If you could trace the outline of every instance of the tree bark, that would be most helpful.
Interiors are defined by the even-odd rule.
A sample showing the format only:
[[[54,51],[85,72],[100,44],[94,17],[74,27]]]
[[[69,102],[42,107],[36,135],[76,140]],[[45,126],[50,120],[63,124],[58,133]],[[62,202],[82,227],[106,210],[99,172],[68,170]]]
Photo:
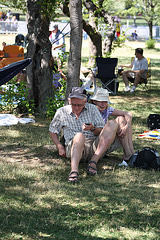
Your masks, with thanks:
[[[107,36],[104,41],[103,53],[106,53],[104,54],[108,53],[110,54],[112,49],[112,45],[115,35],[115,29],[113,17],[107,14],[108,13],[104,10],[103,10],[101,11],[100,12],[100,16],[103,17],[105,23],[108,24],[108,30],[106,34]]]
[[[105,20],[104,21],[108,26],[107,37],[104,41],[104,44],[103,53],[107,53],[107,52],[111,53],[112,42],[113,42],[115,34],[115,29],[114,24],[113,17],[107,14],[107,12],[103,9],[98,9],[98,12],[96,5],[91,1],[93,0],[84,0],[84,4],[88,11],[92,12],[92,15],[95,15],[95,17],[101,17]],[[96,45],[97,50],[98,50],[99,44],[99,42],[97,42]],[[101,1],[100,4],[101,7],[103,1]],[[87,32],[89,36],[91,35]],[[102,47],[102,42],[101,44]],[[102,41],[102,39],[100,40]],[[98,30],[97,31],[98,33]]]
[[[149,35],[152,40],[153,36],[153,31],[152,30],[153,26],[153,22],[152,21],[148,21],[149,31]]]
[[[67,102],[67,98],[72,87],[79,86],[79,80],[81,61],[81,56],[82,36],[82,1],[80,0],[70,0],[69,3],[70,23],[71,28],[70,39],[70,48],[68,62],[67,84],[66,95],[66,100]]]
[[[95,58],[97,57],[101,57],[102,55],[102,37],[98,30],[96,22],[96,18],[92,11],[90,9],[89,12],[89,17],[90,21],[89,24],[93,27],[91,28],[95,30],[91,32],[90,31],[89,40],[89,60],[88,64],[90,67],[94,67],[95,65]]]
[[[27,38],[29,43],[27,49],[27,57],[32,58],[32,64],[27,67],[27,81],[29,89],[29,99],[34,100],[37,112],[42,112],[46,110],[46,102],[47,98],[53,97],[53,91],[52,82],[53,78],[52,75],[52,71],[49,64],[51,57],[51,45],[49,39],[49,22],[50,22],[48,17],[41,14],[41,6],[39,0],[27,0],[27,23],[28,33]]]
[[[90,39],[90,44],[89,42],[90,48],[90,54],[89,59],[91,59],[91,68],[95,63],[95,56],[102,56],[102,38],[100,33],[96,30],[95,26],[93,26],[89,23],[87,23],[83,18],[83,28],[84,30],[88,35]],[[69,18],[70,16],[68,5],[69,1],[67,0],[65,0],[65,1],[62,7],[62,10],[66,16],[67,15]],[[93,55],[94,57],[94,62],[93,59]]]

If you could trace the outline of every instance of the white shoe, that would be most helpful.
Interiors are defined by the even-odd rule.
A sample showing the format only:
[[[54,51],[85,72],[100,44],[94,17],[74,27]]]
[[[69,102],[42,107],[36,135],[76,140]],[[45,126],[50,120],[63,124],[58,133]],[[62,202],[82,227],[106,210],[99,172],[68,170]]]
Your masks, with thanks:
[[[121,163],[117,165],[121,167],[122,166],[126,166],[127,168],[128,165],[126,161],[124,160],[123,159],[122,163]]]
[[[130,91],[130,87],[128,85],[124,90],[124,92],[129,92]]]
[[[135,92],[135,89],[132,88],[130,91],[131,93]]]

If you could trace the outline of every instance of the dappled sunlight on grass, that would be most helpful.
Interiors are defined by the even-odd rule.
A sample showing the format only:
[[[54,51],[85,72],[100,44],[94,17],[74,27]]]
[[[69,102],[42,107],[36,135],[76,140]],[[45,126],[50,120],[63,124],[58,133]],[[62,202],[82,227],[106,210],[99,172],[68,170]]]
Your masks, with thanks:
[[[100,160],[98,164],[98,175],[93,177],[87,175],[86,171],[87,167],[87,163],[81,163],[79,169],[79,175],[80,183],[74,185],[67,182],[70,169],[70,161],[60,157],[59,156],[55,146],[50,139],[48,131],[50,121],[44,117],[37,115],[36,122],[23,125],[19,124],[14,126],[6,127],[1,127],[0,166],[0,191],[1,195],[0,202],[0,218],[1,226],[0,233],[1,239],[13,240],[17,239],[30,240],[46,239],[93,240],[111,239],[118,240],[142,240],[140,239],[148,240],[159,239],[159,203],[160,195],[159,172],[152,170],[147,171],[139,169],[133,169],[124,167],[120,168],[116,165],[123,159],[123,152],[121,148]],[[145,146],[156,148],[160,154],[160,146],[159,141],[147,139],[138,139],[138,135],[147,129],[146,119],[151,112],[160,113],[159,96],[159,91],[160,87],[159,78],[160,73],[159,60],[160,57],[156,50],[147,50],[145,47],[144,52],[148,55],[154,56],[152,61],[153,69],[151,90],[146,90],[142,88],[137,88],[136,94],[127,94],[123,93],[123,84],[121,80],[119,90],[116,96],[110,95],[111,106],[114,108],[133,112],[133,119],[132,123],[133,133],[133,142],[135,150],[138,150]],[[113,55],[118,57],[120,63],[129,61],[134,51],[136,44],[140,47],[144,47],[144,43],[135,42],[137,43],[128,43],[127,47],[114,51]],[[84,64],[87,63],[88,56],[84,55]],[[86,53],[84,48],[82,53]]]
[[[145,172],[143,170],[117,169],[92,177],[83,176],[83,182],[77,185],[67,183],[66,178],[69,171],[69,164],[65,165],[57,159],[58,166],[54,161],[51,168],[39,165],[30,167],[23,165],[8,164],[2,165],[0,169],[1,173],[1,190],[5,191],[5,195],[1,199],[1,211],[3,216],[7,214],[8,208],[10,209],[8,217],[3,220],[3,233],[7,230],[7,226],[13,226],[9,228],[14,232],[16,237],[21,232],[24,239],[36,239],[36,236],[43,234],[45,236],[55,237],[62,240],[65,232],[66,239],[72,239],[72,236],[76,234],[76,239],[82,240],[83,239],[109,239],[113,238],[122,239],[133,239],[133,236],[139,238],[143,236],[148,240],[157,235],[157,231],[159,227],[156,223],[156,214],[158,210],[158,206],[155,200],[156,188],[149,188],[149,183],[154,185],[159,174],[153,171]],[[153,224],[145,222],[147,216],[149,221],[149,219],[155,219]],[[152,214],[148,213],[149,205],[152,209]],[[84,169],[85,165],[83,163],[80,167]],[[154,179],[151,178],[154,172]],[[140,226],[139,222],[144,222]],[[150,199],[147,198],[149,193]],[[108,164],[103,161],[103,164]],[[129,235],[134,232],[134,235]]]

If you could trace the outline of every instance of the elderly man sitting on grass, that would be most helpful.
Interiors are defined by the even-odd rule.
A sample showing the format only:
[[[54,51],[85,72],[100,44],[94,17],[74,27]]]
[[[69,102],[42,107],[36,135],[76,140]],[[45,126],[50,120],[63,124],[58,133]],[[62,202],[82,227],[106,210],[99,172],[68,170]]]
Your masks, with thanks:
[[[92,175],[97,174],[97,164],[100,158],[104,156],[109,148],[110,152],[117,148],[117,144],[114,140],[118,129],[118,123],[114,120],[110,121],[105,125],[104,121],[97,107],[93,104],[87,103],[87,97],[83,89],[78,87],[74,87],[71,92],[68,99],[69,105],[63,107],[58,109],[50,125],[49,129],[50,135],[58,150],[60,156],[70,158],[71,160],[71,171],[69,175],[68,182],[75,183],[79,181],[79,174],[78,172],[80,159],[88,162],[87,174]],[[62,128],[63,130],[65,141],[65,147],[60,143],[58,136],[61,131]]]

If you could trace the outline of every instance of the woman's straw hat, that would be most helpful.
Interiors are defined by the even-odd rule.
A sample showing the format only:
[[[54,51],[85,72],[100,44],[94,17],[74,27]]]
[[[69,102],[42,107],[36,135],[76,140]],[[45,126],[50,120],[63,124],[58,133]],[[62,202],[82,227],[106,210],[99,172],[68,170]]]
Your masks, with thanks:
[[[89,98],[92,100],[101,101],[107,101],[108,103],[109,99],[109,93],[107,89],[99,88],[97,88],[95,94],[94,93],[93,97]]]

